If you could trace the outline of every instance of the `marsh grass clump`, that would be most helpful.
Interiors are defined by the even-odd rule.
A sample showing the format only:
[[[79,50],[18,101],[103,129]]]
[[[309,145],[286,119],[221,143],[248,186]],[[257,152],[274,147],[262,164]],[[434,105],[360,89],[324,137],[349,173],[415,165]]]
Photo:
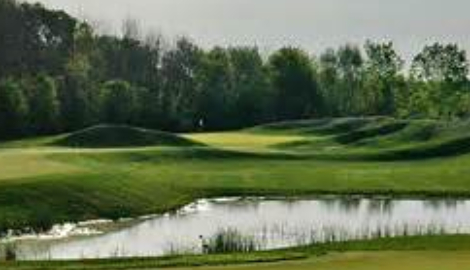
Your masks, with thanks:
[[[203,252],[209,254],[234,253],[247,253],[256,251],[261,249],[261,245],[256,239],[255,237],[244,235],[236,229],[229,228],[227,229],[221,229],[210,238],[207,240],[203,240]]]
[[[23,225],[22,227],[16,226],[12,227],[19,233],[25,233],[31,231],[35,233],[41,233],[46,232],[52,229],[55,223],[54,215],[52,210],[46,207],[41,207],[34,208],[34,211],[31,211],[29,219],[30,221],[30,227]]]
[[[15,244],[11,243],[7,243],[1,249],[3,254],[1,254],[0,258],[4,260],[5,261],[16,261],[17,259],[17,248]]]

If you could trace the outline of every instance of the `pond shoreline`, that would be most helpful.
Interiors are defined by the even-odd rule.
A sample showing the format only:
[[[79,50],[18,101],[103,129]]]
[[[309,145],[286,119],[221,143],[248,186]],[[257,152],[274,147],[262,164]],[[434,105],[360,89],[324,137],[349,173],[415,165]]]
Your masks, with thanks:
[[[33,236],[29,235],[10,238],[8,242],[23,245],[35,245],[60,246],[86,241],[90,238],[91,242],[87,246],[95,242],[93,239],[111,239],[116,235],[126,235],[127,231],[136,233],[152,224],[180,222],[176,220],[194,219],[206,215],[221,218],[232,211],[236,211],[229,219],[241,214],[245,215],[243,208],[247,208],[248,212],[258,208],[275,207],[276,211],[272,209],[265,213],[259,211],[257,215],[263,216],[268,213],[277,223],[263,223],[259,221],[250,221],[251,226],[258,226],[261,234],[253,241],[264,241],[271,239],[267,243],[255,242],[261,250],[268,250],[298,246],[309,245],[314,242],[324,243],[351,240],[406,236],[425,235],[457,234],[470,232],[469,221],[465,219],[456,219],[452,214],[450,223],[439,223],[448,215],[442,215],[446,210],[455,207],[461,215],[468,212],[470,200],[443,198],[396,197],[379,195],[369,196],[359,195],[339,196],[335,194],[327,195],[302,196],[226,197],[215,197],[197,200],[178,209],[164,214],[157,214],[142,216],[133,219],[127,218],[116,221],[107,220],[87,221],[74,224],[84,234],[76,233],[69,228],[68,232],[59,233],[57,237],[46,234]],[[374,222],[354,221],[359,223],[349,229],[325,222],[332,218],[341,224],[342,211],[351,212],[351,217],[345,219],[349,222],[357,219],[353,211],[361,211],[362,215],[380,215],[375,218],[380,218],[377,222],[393,213],[402,209],[406,205],[414,206],[425,219],[418,223],[405,217],[399,218],[389,225]],[[192,235],[192,244],[185,246],[177,241],[173,242],[168,242],[171,252],[158,251],[159,256],[164,254],[199,253],[194,245],[198,235],[210,236],[217,231],[213,227],[210,232],[198,233],[197,229],[200,225],[190,223],[186,225],[194,229],[196,235]],[[178,227],[169,226],[170,231],[165,232],[165,227],[159,229],[155,228],[148,232],[150,236],[139,236],[145,240],[158,239],[160,232],[166,234],[177,236],[182,228]],[[116,254],[111,256],[108,248],[101,251],[97,257],[110,256],[126,257],[129,251],[119,249],[116,243]],[[303,212],[298,213],[297,207],[309,211],[314,211],[312,224],[306,222]],[[428,220],[427,215],[434,212],[439,213],[437,221]],[[287,219],[283,221],[272,216],[275,212],[280,212],[282,217]],[[225,221],[227,225],[220,225],[219,229],[230,229],[231,221]],[[130,253],[142,257],[148,257],[141,251],[134,251]],[[317,223],[316,218],[326,219]],[[400,216],[400,211],[394,214]]]
[[[0,266],[6,269],[36,269],[39,267],[57,269],[66,269],[70,268],[110,270],[125,267],[134,268],[137,266],[143,268],[163,268],[186,267],[219,266],[259,263],[269,263],[286,261],[303,260],[314,257],[322,257],[336,253],[365,252],[377,252],[386,251],[405,252],[422,251],[426,252],[433,251],[445,252],[468,251],[470,255],[470,235],[466,234],[458,234],[454,235],[430,236],[414,236],[383,239],[346,241],[348,242],[328,244],[321,244],[313,246],[297,247],[265,251],[260,251],[244,254],[189,255],[141,257],[129,257],[98,259],[21,261],[11,262],[0,261]]]
[[[92,233],[78,233],[76,236],[80,237],[108,233],[118,229],[123,228],[123,224],[133,224],[150,219],[167,215],[174,215],[179,213],[186,208],[204,201],[233,200],[253,200],[255,201],[264,200],[294,201],[305,200],[322,199],[326,198],[333,199],[343,198],[348,199],[369,199],[402,200],[463,200],[470,199],[470,192],[425,192],[409,191],[405,192],[389,191],[390,192],[368,191],[356,192],[352,191],[344,192],[340,191],[336,192],[328,191],[316,191],[314,192],[296,192],[291,195],[286,195],[276,192],[267,192],[263,196],[261,192],[244,193],[241,195],[236,195],[239,193],[228,194],[220,196],[214,195],[204,196],[175,206],[166,211],[150,213],[142,215],[136,216],[121,217],[117,219],[110,219],[104,216],[97,219],[84,220],[78,221],[67,221],[54,224],[49,230],[53,230],[54,227],[68,225],[74,225],[79,228],[84,227],[92,230],[97,229],[102,229]],[[0,232],[0,244],[5,242],[9,237],[20,238],[25,235],[27,239],[17,239],[20,241],[34,239],[34,237],[39,237],[48,233],[48,230],[44,231],[36,231],[32,226],[19,229],[8,229],[7,235]],[[89,223],[97,223],[105,224],[105,228],[92,226],[88,227],[82,225]],[[62,236],[58,237],[50,237],[50,240],[56,240],[71,237],[69,236]]]

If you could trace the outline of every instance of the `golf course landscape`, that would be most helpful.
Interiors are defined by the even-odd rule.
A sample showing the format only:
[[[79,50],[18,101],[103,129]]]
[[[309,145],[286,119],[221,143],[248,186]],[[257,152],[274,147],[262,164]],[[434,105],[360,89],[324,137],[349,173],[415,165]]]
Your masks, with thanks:
[[[27,228],[43,231],[58,223],[99,219],[115,219],[170,212],[198,199],[237,196],[270,196],[297,197],[327,194],[346,195],[379,195],[401,198],[469,198],[470,192],[470,142],[470,123],[460,121],[451,123],[434,120],[398,120],[386,117],[338,118],[282,122],[232,132],[214,133],[173,134],[125,126],[102,125],[63,135],[6,142],[0,146],[0,230],[5,233],[8,229],[21,230]],[[415,270],[470,269],[470,237],[465,235],[423,235],[341,243],[321,244],[308,247],[225,255],[182,255],[152,259],[129,259],[52,262],[0,262],[1,269],[150,269],[162,266],[214,266],[218,269],[411,269]],[[227,264],[237,264],[242,266],[221,266]],[[248,263],[268,263],[252,266]]]
[[[470,71],[468,30],[470,2],[461,0],[370,0],[366,1],[330,0],[257,0],[0,0],[0,270],[150,270],[154,269],[251,270],[470,270]]]

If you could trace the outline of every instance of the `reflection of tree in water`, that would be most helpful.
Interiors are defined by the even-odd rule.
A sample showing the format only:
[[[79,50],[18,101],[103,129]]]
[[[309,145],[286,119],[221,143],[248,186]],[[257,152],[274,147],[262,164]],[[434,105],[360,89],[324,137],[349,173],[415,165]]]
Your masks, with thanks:
[[[29,241],[21,242],[21,241],[13,244],[9,247],[13,247],[15,254],[17,258],[16,259],[22,260],[26,258],[45,258],[50,257],[50,253],[54,243],[59,243],[61,242],[41,241]],[[8,245],[4,244],[0,244],[0,260],[5,259],[6,249]]]
[[[359,211],[360,205],[363,199],[359,198],[349,197],[346,197],[338,199],[338,205],[339,209],[345,212]]]
[[[423,201],[423,204],[425,208],[430,208],[434,210],[445,209],[449,210],[457,208],[459,204],[463,203],[463,201],[461,201],[453,199],[441,199],[439,200],[427,200]]]
[[[266,202],[265,201],[261,199],[257,198],[240,198],[235,200],[219,201],[213,201],[211,202],[212,204],[222,206],[226,208],[227,210],[236,211],[257,210],[263,202],[264,203]]]
[[[389,214],[390,214],[394,206],[394,201],[391,199],[371,199],[369,202],[368,206],[368,210],[372,213]]]
[[[288,198],[290,197],[277,201],[283,204],[281,205],[288,207],[290,209],[295,209],[296,207],[296,206],[300,205],[306,201],[300,200],[298,199],[300,198],[294,198],[296,197]]]
[[[326,209],[330,210],[333,210],[338,202],[339,198],[337,197],[325,197],[323,198],[319,201],[323,207],[324,206]]]

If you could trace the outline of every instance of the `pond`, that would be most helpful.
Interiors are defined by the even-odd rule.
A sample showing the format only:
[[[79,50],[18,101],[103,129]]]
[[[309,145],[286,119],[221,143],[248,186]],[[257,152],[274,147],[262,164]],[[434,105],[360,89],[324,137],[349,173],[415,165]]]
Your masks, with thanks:
[[[85,237],[70,237],[59,240],[40,240],[36,238],[16,243],[19,259],[27,260],[38,259],[70,259],[166,255],[175,252],[184,252],[201,253],[201,237],[209,238],[222,229],[234,229],[243,234],[254,238],[263,249],[269,249],[302,245],[320,242],[353,239],[366,239],[387,236],[452,233],[470,233],[470,200],[431,200],[374,198],[322,196],[314,198],[293,200],[258,198],[237,198],[202,200],[185,207],[176,213],[145,218],[126,227],[101,234],[91,234]],[[84,232],[93,232],[93,229],[81,228]]]

